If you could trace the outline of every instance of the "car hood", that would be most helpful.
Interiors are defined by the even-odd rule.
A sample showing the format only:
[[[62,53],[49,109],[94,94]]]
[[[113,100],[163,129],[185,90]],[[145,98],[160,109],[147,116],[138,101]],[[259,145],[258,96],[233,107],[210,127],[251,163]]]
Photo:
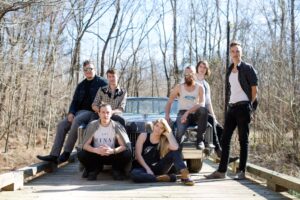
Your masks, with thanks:
[[[164,118],[166,116],[163,114],[135,114],[127,113],[123,113],[122,117],[127,121],[125,122],[152,122],[160,118]],[[174,121],[176,120],[176,115],[170,115],[170,116],[173,122]]]
[[[146,125],[151,123],[149,122],[152,122],[160,118],[164,118],[166,116],[163,114],[137,114],[127,113],[123,113],[122,117],[124,118],[126,122],[126,126],[127,132],[132,133],[151,132],[151,126]],[[176,115],[170,115],[172,121],[173,123],[176,119]],[[172,122],[171,124],[173,124]]]

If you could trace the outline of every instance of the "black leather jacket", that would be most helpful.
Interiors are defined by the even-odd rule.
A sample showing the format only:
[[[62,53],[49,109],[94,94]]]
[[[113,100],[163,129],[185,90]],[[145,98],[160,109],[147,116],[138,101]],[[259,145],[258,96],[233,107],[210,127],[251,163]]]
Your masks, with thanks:
[[[258,85],[258,81],[257,74],[254,68],[249,64],[242,61],[237,67],[239,73],[238,74],[238,79],[241,86],[243,90],[246,94],[251,102],[252,99],[251,86],[256,86]],[[229,77],[234,65],[233,63],[227,68],[226,73],[226,82],[225,99],[225,103],[226,107],[227,107],[230,97],[231,92],[230,88]],[[255,100],[255,102],[253,104],[253,108],[256,109],[257,104],[257,100]]]

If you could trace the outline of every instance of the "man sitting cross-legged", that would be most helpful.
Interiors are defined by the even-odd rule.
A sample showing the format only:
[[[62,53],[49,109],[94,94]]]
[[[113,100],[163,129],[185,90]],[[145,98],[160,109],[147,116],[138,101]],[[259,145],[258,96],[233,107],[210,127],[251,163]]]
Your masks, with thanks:
[[[131,160],[131,144],[128,136],[123,126],[119,123],[111,120],[112,114],[112,107],[108,104],[101,104],[98,114],[100,119],[92,122],[88,124],[83,141],[83,150],[78,153],[78,158],[85,168],[83,176],[88,178],[88,180],[96,180],[97,176],[103,165],[112,165],[113,175],[114,180],[123,180],[125,177],[125,170],[126,166],[130,164]]]

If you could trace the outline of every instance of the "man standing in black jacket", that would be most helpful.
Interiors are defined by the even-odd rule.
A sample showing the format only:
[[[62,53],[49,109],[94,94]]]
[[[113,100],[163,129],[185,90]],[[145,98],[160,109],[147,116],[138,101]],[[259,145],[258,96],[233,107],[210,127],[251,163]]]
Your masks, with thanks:
[[[57,128],[55,139],[50,154],[51,155],[43,156],[38,155],[37,158],[44,161],[57,162],[64,162],[68,160],[71,153],[73,149],[77,139],[77,131],[78,127],[82,124],[86,124],[97,117],[93,110],[91,106],[99,88],[107,85],[107,80],[101,77],[96,75],[95,67],[90,60],[86,60],[83,64],[83,68],[85,79],[77,85],[71,104],[69,110],[68,116],[58,123]],[[69,135],[65,144],[64,148],[64,152],[60,155],[64,142],[66,135],[69,131]]]
[[[239,169],[234,179],[239,180],[245,179],[245,172],[248,155],[249,131],[249,127],[251,119],[251,112],[256,108],[257,102],[256,100],[257,96],[257,88],[258,78],[255,69],[250,64],[243,62],[241,58],[242,54],[242,48],[240,44],[236,42],[232,42],[230,45],[230,55],[233,62],[227,70],[226,75],[226,79],[227,85],[225,93],[225,106],[227,106],[223,136],[222,137],[222,155],[218,170],[209,175],[206,176],[207,179],[212,179],[225,178],[228,164],[230,149],[230,144],[233,132],[237,126],[238,128],[239,139],[240,147],[240,156]]]

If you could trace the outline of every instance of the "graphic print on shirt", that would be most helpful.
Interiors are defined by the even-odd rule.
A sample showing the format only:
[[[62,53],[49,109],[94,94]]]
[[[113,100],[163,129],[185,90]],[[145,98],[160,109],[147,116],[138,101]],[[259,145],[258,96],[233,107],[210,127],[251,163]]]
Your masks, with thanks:
[[[112,123],[110,123],[110,125],[106,127],[100,125],[98,129],[96,131],[94,135],[93,141],[94,143],[94,147],[96,147],[96,148],[100,146],[106,145],[112,148],[116,147],[115,146],[115,131],[112,126]]]
[[[195,96],[189,96],[188,95],[184,96],[185,99],[189,101],[194,101],[196,99]]]
[[[149,146],[144,149],[144,154],[146,154],[150,152],[153,148],[156,148],[153,146]]]

